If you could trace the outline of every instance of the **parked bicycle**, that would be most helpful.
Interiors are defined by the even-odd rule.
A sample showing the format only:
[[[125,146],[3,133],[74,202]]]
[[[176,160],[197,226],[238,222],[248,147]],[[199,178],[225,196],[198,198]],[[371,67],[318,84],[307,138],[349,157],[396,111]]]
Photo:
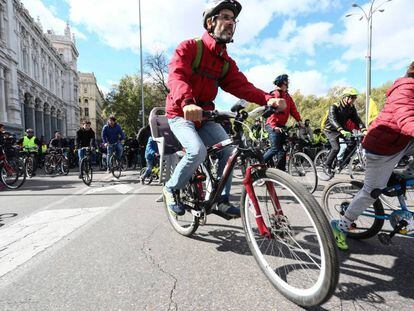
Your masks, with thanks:
[[[382,244],[389,245],[396,234],[412,237],[414,237],[414,178],[408,179],[404,179],[397,174],[393,173],[385,189],[379,190],[381,194],[377,200],[367,209],[363,213],[356,222],[352,224],[352,229],[346,236],[355,239],[365,239],[370,238],[378,234],[378,238]],[[357,180],[341,179],[333,182],[325,187],[322,197],[322,202],[325,213],[329,219],[339,219],[340,215],[344,215],[352,200],[363,186],[363,182]],[[385,221],[389,221],[391,230],[387,233],[385,232],[379,233],[383,228]]]
[[[243,123],[249,114],[237,106],[232,112],[204,112],[205,118],[216,122],[223,118],[234,119],[236,135],[234,139],[227,139],[209,148],[207,156],[211,156],[228,146],[234,146],[235,148],[224,170],[223,176],[217,178],[212,174],[208,160],[196,170],[189,182],[177,195],[177,199],[186,207],[184,216],[177,216],[165,205],[169,222],[176,231],[185,236],[191,236],[199,226],[205,224],[209,214],[215,214],[229,220],[229,216],[218,211],[215,207],[238,158],[242,157],[251,159],[256,164],[248,166],[243,181],[244,186],[241,201],[241,214],[243,227],[249,247],[256,261],[270,282],[287,298],[301,306],[311,306],[318,305],[329,299],[334,291],[338,281],[339,268],[337,251],[329,223],[320,207],[312,195],[289,175],[273,168],[268,168],[263,162],[262,150],[244,145],[243,140],[237,139],[243,131]]]

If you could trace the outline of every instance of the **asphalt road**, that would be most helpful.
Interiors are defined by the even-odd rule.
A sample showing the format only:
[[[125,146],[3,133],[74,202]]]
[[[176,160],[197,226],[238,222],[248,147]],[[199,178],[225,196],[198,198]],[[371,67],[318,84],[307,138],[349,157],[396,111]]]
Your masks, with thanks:
[[[127,172],[119,181],[104,173],[97,174],[91,188],[86,186],[72,172],[70,176],[45,177],[41,176],[29,180],[20,191],[0,191],[0,310],[301,310],[297,306],[288,301],[273,288],[259,269],[247,246],[240,220],[227,221],[215,216],[209,216],[207,225],[199,228],[193,238],[181,237],[170,227],[162,203],[157,203],[161,188],[157,185],[144,186],[138,183],[137,173]],[[414,284],[411,269],[414,265],[412,240],[396,236],[392,246],[383,246],[376,237],[365,241],[349,241],[351,251],[340,254],[341,268],[340,281],[334,297],[317,310],[414,310]],[[240,190],[240,183],[235,180],[235,200]],[[321,192],[315,194],[318,200]]]

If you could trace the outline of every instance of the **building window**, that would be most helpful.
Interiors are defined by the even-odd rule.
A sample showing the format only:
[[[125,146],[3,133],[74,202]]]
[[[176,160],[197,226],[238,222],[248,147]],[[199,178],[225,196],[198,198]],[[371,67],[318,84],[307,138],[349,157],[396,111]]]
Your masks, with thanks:
[[[88,104],[88,99],[85,99],[84,102],[86,104]]]
[[[87,88],[86,87],[83,89],[84,93],[87,93]]]
[[[79,98],[79,103],[81,103],[81,98]]]
[[[89,117],[89,108],[84,108],[85,117]]]

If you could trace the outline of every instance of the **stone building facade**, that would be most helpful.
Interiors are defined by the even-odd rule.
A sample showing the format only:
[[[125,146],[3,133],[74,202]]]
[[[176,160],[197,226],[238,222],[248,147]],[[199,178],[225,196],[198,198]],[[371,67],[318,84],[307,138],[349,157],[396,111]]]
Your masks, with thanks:
[[[74,137],[79,123],[77,58],[79,54],[68,24],[63,35],[57,35],[50,31],[44,33],[40,24],[33,19],[19,0],[0,0],[0,122],[6,124],[6,129],[20,135],[28,128],[33,128],[38,137],[44,135],[46,139],[50,139],[54,131],[59,130],[67,137]]]
[[[91,126],[99,138],[104,124],[103,111],[103,107],[104,97],[97,85],[97,81],[94,73],[84,73],[78,72],[79,80],[79,97],[80,117],[80,121],[81,125],[84,120],[91,120]]]

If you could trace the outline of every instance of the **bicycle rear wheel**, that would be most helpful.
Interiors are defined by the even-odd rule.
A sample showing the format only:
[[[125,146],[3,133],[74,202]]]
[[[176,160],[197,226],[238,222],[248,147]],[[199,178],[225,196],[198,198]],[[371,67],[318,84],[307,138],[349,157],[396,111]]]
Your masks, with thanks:
[[[81,174],[82,180],[88,187],[92,183],[93,175],[93,169],[89,159],[88,160],[85,156],[81,161],[80,165],[81,167]]]
[[[254,195],[258,202],[259,216],[246,189],[243,189],[241,201],[241,210],[242,220],[248,244],[260,268],[274,287],[290,300],[299,305],[307,307],[321,304],[330,298],[336,287],[339,275],[339,267],[337,250],[330,225],[319,205],[310,193],[301,185],[297,183],[287,174],[274,169],[265,169],[252,174]],[[260,230],[261,221],[269,231],[269,235],[261,235]]]
[[[167,215],[169,221],[174,230],[180,234],[188,237],[192,235],[197,229],[200,223],[200,218],[194,215],[191,211],[192,207],[190,205],[199,200],[200,195],[199,190],[196,183],[190,181],[185,187],[185,188],[179,191],[179,195],[180,201],[186,206],[186,211],[184,215],[180,216],[174,214],[168,207],[164,197],[164,205]]]
[[[316,169],[315,165],[309,156],[301,152],[297,152],[292,155],[289,159],[288,166],[288,171],[291,176],[298,182],[305,186],[311,194],[317,189],[318,182],[318,178]]]
[[[337,180],[327,185],[324,190],[322,196],[322,206],[329,220],[335,219],[339,219],[341,215],[344,215],[352,200],[363,187],[363,182],[355,180],[343,179],[341,180]],[[373,205],[364,211],[364,212],[353,225],[353,229],[347,235],[348,237],[356,239],[366,239],[375,236],[382,228],[384,223],[384,219],[380,219],[375,217],[382,217],[385,215],[383,206],[380,200],[376,200]]]

